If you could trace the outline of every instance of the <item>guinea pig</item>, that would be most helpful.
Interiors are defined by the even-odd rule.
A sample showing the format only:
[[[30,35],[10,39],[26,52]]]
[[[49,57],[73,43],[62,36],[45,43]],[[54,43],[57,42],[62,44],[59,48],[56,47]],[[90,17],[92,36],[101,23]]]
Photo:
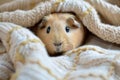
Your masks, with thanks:
[[[51,14],[47,16],[45,16],[42,20],[40,24],[38,24],[36,31],[36,35],[42,40],[45,45],[47,50],[50,55],[58,55],[65,52],[75,48],[79,46],[83,43],[85,35],[85,31],[83,26],[80,22],[73,14],[67,13],[55,13]]]

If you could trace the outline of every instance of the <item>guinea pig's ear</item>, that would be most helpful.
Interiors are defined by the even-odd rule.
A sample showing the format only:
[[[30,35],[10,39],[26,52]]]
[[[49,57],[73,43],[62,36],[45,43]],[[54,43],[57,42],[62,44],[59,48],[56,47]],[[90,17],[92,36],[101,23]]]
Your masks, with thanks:
[[[42,29],[46,27],[46,23],[47,21],[46,17],[42,17],[44,18],[42,19],[40,24],[38,26],[39,29]]]
[[[70,17],[67,19],[67,23],[72,27],[80,28],[79,27],[81,26],[81,22],[80,24],[79,21],[76,19],[74,18],[76,17]]]

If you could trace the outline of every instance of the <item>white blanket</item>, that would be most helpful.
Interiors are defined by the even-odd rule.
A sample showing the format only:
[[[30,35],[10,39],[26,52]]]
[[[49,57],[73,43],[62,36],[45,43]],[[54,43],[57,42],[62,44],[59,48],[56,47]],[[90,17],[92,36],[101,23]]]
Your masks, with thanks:
[[[113,46],[108,49],[104,49],[100,47],[91,45],[88,45],[82,46],[78,48],[67,52],[62,56],[56,57],[52,57],[48,56],[47,52],[44,45],[41,40],[37,37],[30,31],[28,29],[21,27],[25,24],[27,28],[34,24],[42,17],[40,16],[44,14],[40,14],[36,19],[36,16],[33,12],[32,19],[35,19],[36,22],[32,22],[31,18],[29,18],[27,22],[30,21],[28,24],[21,21],[22,17],[25,17],[24,14],[30,15],[26,12],[38,11],[38,12],[35,13],[39,13],[39,10],[37,9],[44,10],[39,5],[31,10],[29,11],[22,11],[4,12],[6,11],[10,11],[3,7],[7,4],[0,6],[0,8],[2,7],[0,15],[0,20],[3,22],[0,22],[0,39],[2,43],[0,47],[0,80],[53,80],[120,80],[120,53],[119,44],[117,47],[118,50],[111,50],[113,49],[115,44],[110,43],[109,42],[107,46]],[[119,14],[119,12],[116,12],[112,13],[106,18],[108,23],[109,22],[115,26],[113,26],[101,23],[99,19],[95,10],[96,9],[98,12],[102,14],[103,14],[102,10],[100,9],[104,8],[105,9],[103,6],[101,8],[95,7],[101,5],[103,2],[104,6],[108,5],[108,3],[103,1],[110,1],[109,6],[113,8],[114,7],[112,1],[113,0],[86,0],[84,1],[88,1],[95,9],[93,9],[92,10],[93,12],[88,13],[90,10],[80,6],[71,8],[68,4],[73,5],[81,5],[85,4],[87,7],[91,6],[87,3],[81,0],[74,1],[70,0],[67,0],[59,5],[57,10],[59,11],[59,10],[64,12],[69,11],[68,8],[79,15],[82,15],[78,12],[83,12],[87,9],[87,14],[85,13],[83,18],[81,19],[83,23],[88,29],[90,31],[102,39],[105,38],[104,40],[115,43],[120,44],[119,32],[120,30],[118,19],[118,21],[114,21],[116,18]],[[48,3],[48,7],[44,7],[50,9],[54,1],[51,3],[52,2],[44,2],[46,3],[45,5],[42,3],[42,6],[47,6],[46,4]],[[115,9],[115,10],[119,10],[118,5]],[[103,43],[102,47],[106,47],[104,45],[104,41],[102,41]],[[19,19],[20,13],[22,13],[22,15]],[[109,9],[106,9],[106,12],[108,11],[109,13]],[[111,17],[114,17],[114,19],[112,20]],[[83,3],[84,4],[79,3],[82,1]],[[12,9],[10,6],[8,9]],[[76,11],[80,9],[82,11]],[[98,40],[96,42],[100,44]],[[42,2],[41,1],[38,0],[38,2]],[[13,4],[12,2],[9,6]],[[118,14],[117,16],[113,14]],[[111,14],[115,16],[110,16]],[[15,22],[16,18],[18,20]],[[12,22],[13,23],[8,23],[8,22]],[[31,1],[33,0],[30,0],[27,2]],[[45,13],[49,13],[49,11]],[[12,15],[16,15],[15,17]],[[11,18],[14,17],[15,19]],[[59,4],[58,2],[57,5]],[[7,21],[5,22],[2,21]],[[18,25],[15,24],[20,24]],[[106,34],[111,34],[109,35]]]
[[[11,80],[104,80],[119,80],[120,74],[120,50],[107,50],[96,46],[88,45],[80,47],[71,51],[69,51],[62,56],[58,57],[49,57],[42,42],[31,32],[28,30],[22,27],[11,23],[7,23],[1,22],[0,25],[0,38],[2,41],[5,47],[7,53],[1,54],[0,66],[0,70],[1,70],[0,74],[0,78],[4,80],[7,80],[10,76],[13,73]],[[15,69],[15,74],[14,72]],[[8,77],[3,77],[6,76]]]

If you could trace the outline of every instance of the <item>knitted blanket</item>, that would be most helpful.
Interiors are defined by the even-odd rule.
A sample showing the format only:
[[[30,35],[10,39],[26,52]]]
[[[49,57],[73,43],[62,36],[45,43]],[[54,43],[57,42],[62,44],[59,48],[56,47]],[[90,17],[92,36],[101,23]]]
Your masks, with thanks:
[[[5,4],[1,5],[0,6],[0,38],[1,42],[0,47],[0,80],[120,80],[120,50],[109,50],[102,48],[98,46],[88,45],[82,46],[73,50],[67,52],[62,56],[56,57],[52,57],[48,56],[47,52],[44,45],[41,40],[30,31],[23,27],[30,27],[36,24],[44,16],[51,13],[56,12],[74,12],[77,16],[82,22],[87,29],[100,38],[106,41],[113,43],[120,44],[120,29],[119,24],[120,26],[120,20],[119,18],[120,14],[120,10],[119,5],[120,7],[120,1],[118,0],[64,0],[15,0]],[[102,22],[102,20],[99,15],[100,15],[109,23]]]

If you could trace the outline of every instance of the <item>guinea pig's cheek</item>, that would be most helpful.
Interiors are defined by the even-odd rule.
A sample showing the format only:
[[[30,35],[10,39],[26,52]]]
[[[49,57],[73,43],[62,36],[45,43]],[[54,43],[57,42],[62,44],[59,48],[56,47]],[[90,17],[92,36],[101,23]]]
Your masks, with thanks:
[[[48,53],[54,53],[55,51],[55,47],[51,44],[47,44],[46,46]]]
[[[68,51],[73,49],[73,45],[69,44],[70,45],[66,45],[64,50],[67,51]]]

